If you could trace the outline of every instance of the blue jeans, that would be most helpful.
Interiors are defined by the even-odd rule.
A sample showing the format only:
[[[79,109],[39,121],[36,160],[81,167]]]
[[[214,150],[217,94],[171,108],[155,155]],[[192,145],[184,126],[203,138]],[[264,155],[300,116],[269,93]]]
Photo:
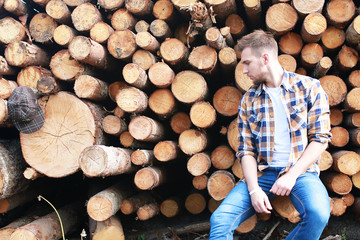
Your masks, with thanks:
[[[300,214],[301,220],[298,224],[288,236],[286,240],[315,240],[320,238],[323,230],[327,224],[330,216],[330,203],[328,194],[326,189],[316,173],[307,172],[299,176],[289,196],[294,206]],[[234,230],[245,220],[256,213],[251,203],[251,199],[245,182],[239,182],[230,192],[217,209],[213,213],[210,220],[211,226],[209,240],[232,240]],[[276,196],[269,192],[277,178],[281,168],[267,168],[262,176],[258,178],[259,185],[271,200]]]

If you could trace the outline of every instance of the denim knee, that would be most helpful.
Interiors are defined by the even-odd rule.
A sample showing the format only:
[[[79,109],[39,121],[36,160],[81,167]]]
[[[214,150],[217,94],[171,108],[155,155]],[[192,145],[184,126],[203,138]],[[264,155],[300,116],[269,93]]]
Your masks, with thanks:
[[[308,219],[307,220],[320,227],[321,226],[325,227],[327,224],[329,220],[330,216],[330,205],[328,208],[326,203],[325,205],[319,208],[313,208],[307,209],[304,217]]]

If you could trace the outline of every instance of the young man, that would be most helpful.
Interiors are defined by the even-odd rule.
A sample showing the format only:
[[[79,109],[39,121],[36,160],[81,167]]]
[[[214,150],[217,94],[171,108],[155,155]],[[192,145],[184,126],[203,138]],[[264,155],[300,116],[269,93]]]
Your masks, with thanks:
[[[211,225],[210,236],[211,240],[233,239],[233,231],[244,221],[255,213],[270,213],[272,209],[271,200],[276,196],[289,196],[294,206],[300,214],[301,221],[286,239],[315,240],[319,238],[330,217],[330,205],[327,191],[318,176],[319,172],[317,161],[331,139],[328,99],[318,80],[288,72],[282,68],[278,60],[278,46],[272,35],[261,30],[257,30],[243,37],[238,43],[241,53],[241,61],[244,65],[243,72],[252,80],[254,84],[243,97],[239,107],[239,136],[240,144],[237,155],[243,169],[245,180],[236,185],[213,214],[210,219]],[[256,177],[259,172],[263,173],[260,177]]]

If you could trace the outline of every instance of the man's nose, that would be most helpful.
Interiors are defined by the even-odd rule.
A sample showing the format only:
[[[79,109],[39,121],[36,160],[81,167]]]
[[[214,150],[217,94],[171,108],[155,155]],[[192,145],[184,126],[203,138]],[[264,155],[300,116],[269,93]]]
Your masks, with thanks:
[[[248,69],[247,69],[246,65],[243,65],[243,74],[247,74],[248,73]]]

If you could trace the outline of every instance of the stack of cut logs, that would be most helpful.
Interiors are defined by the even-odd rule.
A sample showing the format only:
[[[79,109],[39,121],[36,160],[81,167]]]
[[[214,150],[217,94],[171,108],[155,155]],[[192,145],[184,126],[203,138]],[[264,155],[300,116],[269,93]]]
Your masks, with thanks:
[[[214,210],[243,175],[235,154],[238,145],[237,108],[243,94],[253,83],[242,73],[241,54],[237,49],[237,39],[255,29],[261,28],[273,33],[279,44],[279,61],[286,70],[318,78],[330,100],[333,141],[320,159],[321,178],[329,191],[332,215],[341,216],[349,206],[360,220],[360,70],[359,66],[360,34],[359,2],[351,0],[158,0],[0,0],[0,115],[1,131],[15,132],[12,137],[1,135],[0,153],[0,212],[7,212],[31,201],[39,194],[49,191],[49,187],[35,183],[45,178],[63,178],[80,173],[84,175],[84,180],[100,183],[111,178],[115,181],[86,197],[86,208],[90,221],[89,230],[92,239],[124,239],[123,219],[133,217],[142,220],[164,216],[170,218],[188,212],[195,214]],[[37,92],[39,102],[45,114],[45,123],[39,131],[31,134],[17,133],[7,114],[6,101],[17,86],[29,86]],[[61,239],[61,230],[55,213],[41,214],[33,212],[0,229],[0,239]],[[74,216],[81,215],[83,201],[65,205],[60,210],[65,234],[84,224]],[[299,221],[299,215],[287,197],[276,197],[272,203],[276,213],[294,223]],[[258,220],[266,220],[271,216],[255,215],[238,227],[239,232],[250,232]]]

